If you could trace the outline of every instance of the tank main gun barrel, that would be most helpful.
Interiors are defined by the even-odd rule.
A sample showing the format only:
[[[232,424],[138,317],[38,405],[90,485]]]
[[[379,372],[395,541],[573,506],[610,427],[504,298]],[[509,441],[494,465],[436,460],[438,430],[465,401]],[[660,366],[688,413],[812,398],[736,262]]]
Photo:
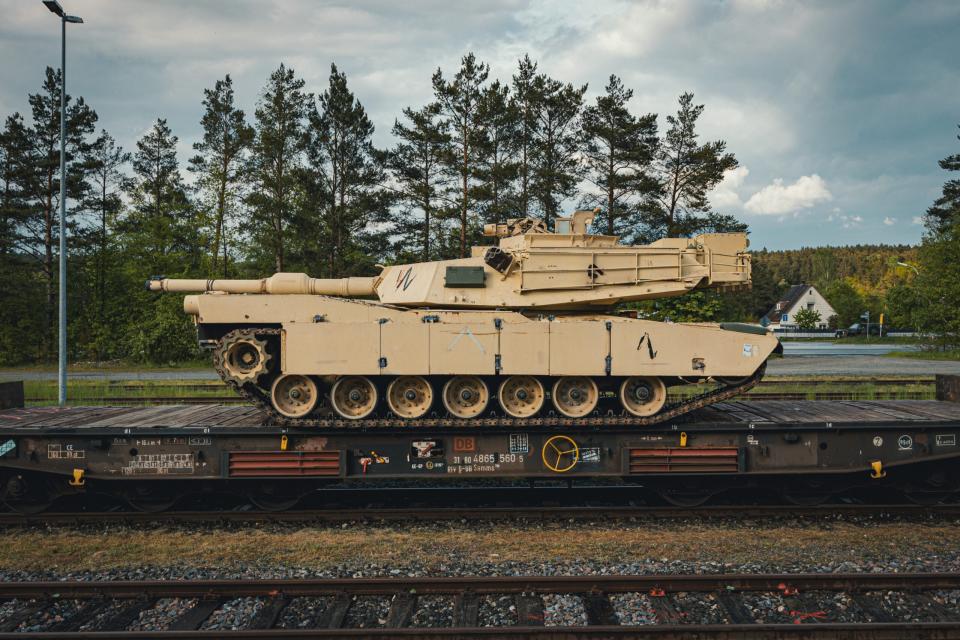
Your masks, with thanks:
[[[350,297],[372,297],[376,295],[375,287],[379,277],[353,277],[334,279],[313,278],[303,273],[278,273],[268,278],[243,280],[221,279],[183,279],[155,278],[146,282],[147,290],[162,292],[181,292],[185,293],[218,292],[237,294],[249,293],[254,294],[299,294]]]

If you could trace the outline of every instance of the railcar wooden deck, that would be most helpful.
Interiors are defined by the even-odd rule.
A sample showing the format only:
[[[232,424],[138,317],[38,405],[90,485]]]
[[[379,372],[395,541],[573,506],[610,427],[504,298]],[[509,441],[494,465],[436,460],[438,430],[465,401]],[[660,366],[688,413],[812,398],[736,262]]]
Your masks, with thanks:
[[[719,403],[674,420],[659,425],[640,427],[643,431],[673,430],[677,425],[687,429],[705,426],[784,425],[876,425],[960,422],[960,403],[925,400],[851,401],[779,401],[760,400],[748,402],[729,402]],[[0,411],[0,431],[25,429],[114,428],[120,429],[143,428],[271,428],[264,413],[254,407],[229,405],[167,405],[147,407],[38,407]],[[475,427],[470,430],[475,432],[483,428]]]

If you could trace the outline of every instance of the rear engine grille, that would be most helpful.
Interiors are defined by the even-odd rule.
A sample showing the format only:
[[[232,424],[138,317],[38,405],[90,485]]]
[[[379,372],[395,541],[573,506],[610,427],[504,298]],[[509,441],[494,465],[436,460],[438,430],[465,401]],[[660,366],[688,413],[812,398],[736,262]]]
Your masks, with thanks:
[[[645,449],[633,448],[629,449],[629,473],[634,474],[659,473],[734,473],[738,471],[738,449],[734,447],[726,448],[649,448]]]
[[[229,455],[228,473],[229,477],[270,477],[293,476],[338,476],[340,472],[340,451],[231,451]]]

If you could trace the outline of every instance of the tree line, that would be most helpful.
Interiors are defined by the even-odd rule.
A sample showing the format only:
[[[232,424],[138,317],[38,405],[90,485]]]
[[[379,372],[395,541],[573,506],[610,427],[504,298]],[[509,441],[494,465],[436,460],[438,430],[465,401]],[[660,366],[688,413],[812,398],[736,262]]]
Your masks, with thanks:
[[[586,100],[587,87],[551,78],[525,55],[507,80],[491,78],[489,66],[470,53],[452,73],[438,68],[430,79],[434,97],[425,105],[405,107],[392,125],[392,146],[380,149],[373,143],[374,126],[343,72],[333,63],[326,86],[314,94],[293,69],[283,63],[269,75],[250,114],[238,105],[229,74],[202,92],[201,135],[185,164],[177,155],[178,137],[164,118],[158,118],[131,150],[123,149],[100,123],[95,109],[81,97],[67,96],[68,293],[70,360],[174,361],[197,355],[192,333],[175,297],[147,295],[142,286],[146,276],[254,278],[276,271],[305,271],[318,277],[374,274],[378,264],[462,257],[480,240],[482,224],[528,215],[551,222],[569,206],[600,207],[594,229],[637,243],[710,231],[746,230],[746,225],[712,208],[708,194],[738,162],[722,140],[702,142],[696,128],[705,107],[685,92],[661,129],[657,115],[633,109],[633,92],[612,74],[597,99]],[[47,68],[39,92],[28,95],[29,112],[8,115],[0,132],[0,353],[0,364],[50,361],[55,357],[60,129],[60,72]],[[720,313],[747,319],[762,302],[749,296],[717,302],[711,295],[695,294],[685,304],[701,307],[698,320]],[[677,319],[679,300],[650,309]]]

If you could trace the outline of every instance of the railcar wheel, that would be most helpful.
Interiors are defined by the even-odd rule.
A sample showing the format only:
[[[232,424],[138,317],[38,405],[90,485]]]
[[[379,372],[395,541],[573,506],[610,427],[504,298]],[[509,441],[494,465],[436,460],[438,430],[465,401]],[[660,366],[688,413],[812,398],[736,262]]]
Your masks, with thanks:
[[[465,419],[473,418],[479,415],[486,409],[489,399],[489,391],[487,386],[481,378],[474,376],[455,376],[446,382],[442,390],[442,398],[444,406],[450,414],[458,418]]]
[[[552,387],[552,400],[556,409],[565,416],[572,418],[577,418],[585,416],[594,410],[599,398],[598,388],[594,380],[585,376],[569,376],[558,379]]]
[[[399,376],[389,383],[386,392],[387,403],[391,411],[401,418],[412,419],[418,418],[426,414],[433,404],[433,389],[430,383],[424,378],[420,376]]]
[[[666,401],[667,396],[665,383],[659,378],[646,376],[636,376],[628,378],[622,383],[619,394],[623,407],[631,414],[638,417],[646,417],[654,415],[662,409]]]
[[[288,418],[300,418],[309,414],[317,405],[319,398],[319,390],[315,381],[308,376],[297,374],[286,374],[278,377],[274,382],[271,388],[271,400],[274,407],[279,413]]]
[[[674,506],[691,508],[701,506],[713,497],[714,493],[708,492],[678,491],[661,491],[659,494],[665,501]]]
[[[22,476],[17,476],[10,478],[4,488],[2,496],[3,502],[7,507],[15,512],[27,515],[40,513],[48,509],[54,500],[55,496],[48,480],[41,478],[32,478],[28,479]]]
[[[516,375],[508,378],[501,384],[498,395],[499,402],[506,413],[514,418],[526,418],[534,415],[542,409],[545,399],[544,387],[540,381],[532,376]]]
[[[378,399],[377,390],[372,381],[363,376],[346,376],[337,380],[331,390],[331,405],[335,412],[342,417],[349,419],[361,419],[370,415],[375,409]]]
[[[267,371],[271,357],[267,350],[267,345],[265,341],[258,339],[253,331],[244,331],[225,342],[216,353],[226,378],[242,385],[250,382],[255,383],[260,376]]]
[[[298,503],[302,496],[298,493],[291,495],[280,490],[280,487],[273,485],[264,485],[248,492],[247,497],[252,504],[262,511],[275,512],[286,511]]]
[[[127,501],[135,510],[147,513],[157,513],[165,511],[171,508],[177,501],[179,496],[169,493],[167,489],[160,487],[154,487],[147,484],[141,484],[127,493],[126,498]]]
[[[825,503],[831,499],[832,495],[828,493],[800,492],[794,492],[792,493],[783,493],[782,497],[791,504],[798,506],[817,506]]]

